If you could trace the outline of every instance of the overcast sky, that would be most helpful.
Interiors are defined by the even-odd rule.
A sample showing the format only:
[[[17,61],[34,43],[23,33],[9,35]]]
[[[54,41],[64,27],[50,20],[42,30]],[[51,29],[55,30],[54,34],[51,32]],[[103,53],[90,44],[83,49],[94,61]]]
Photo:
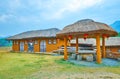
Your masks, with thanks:
[[[52,28],[57,28],[62,29],[67,25],[75,22],[82,19],[93,19],[93,20],[109,24],[112,24],[114,21],[119,20],[120,20],[120,0],[0,0],[0,36],[9,36],[26,31],[33,30],[45,29]]]

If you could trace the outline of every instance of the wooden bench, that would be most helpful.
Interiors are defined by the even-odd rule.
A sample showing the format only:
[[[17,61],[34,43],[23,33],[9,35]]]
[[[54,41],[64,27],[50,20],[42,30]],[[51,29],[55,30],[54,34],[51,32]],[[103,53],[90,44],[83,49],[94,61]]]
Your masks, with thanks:
[[[111,52],[107,52],[107,58],[119,59],[120,57],[120,53],[118,52],[113,52],[115,53]]]

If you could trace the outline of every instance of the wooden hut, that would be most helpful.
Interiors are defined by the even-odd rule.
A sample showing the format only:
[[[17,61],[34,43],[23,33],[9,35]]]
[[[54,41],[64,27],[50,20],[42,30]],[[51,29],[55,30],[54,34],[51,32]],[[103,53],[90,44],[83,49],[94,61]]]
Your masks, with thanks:
[[[26,51],[31,52],[52,52],[54,50],[58,49],[59,46],[63,45],[63,40],[57,40],[56,36],[56,32],[57,34],[60,30],[56,28],[50,28],[52,29],[39,30],[29,31],[25,32],[12,36],[8,38],[7,39],[12,41],[13,43],[12,50],[15,51],[19,51],[26,52],[24,51],[28,52]]]
[[[101,55],[102,53],[104,58],[106,56],[105,49],[105,38],[110,36],[114,36],[117,35],[117,32],[111,28],[111,27],[104,23],[96,22],[90,19],[83,19],[85,20],[81,20],[67,26],[62,29],[64,30],[61,30],[58,34],[57,32],[57,37],[62,38],[64,38],[64,49],[65,47],[64,52],[64,59],[66,60],[68,59],[67,52],[67,40],[70,38],[68,37],[72,38],[76,38],[76,52],[78,55],[78,38],[85,38],[83,39],[92,38],[96,38],[96,42],[97,56],[96,56],[98,64],[99,63],[101,63]],[[101,52],[100,43],[100,37],[102,37],[102,50]]]

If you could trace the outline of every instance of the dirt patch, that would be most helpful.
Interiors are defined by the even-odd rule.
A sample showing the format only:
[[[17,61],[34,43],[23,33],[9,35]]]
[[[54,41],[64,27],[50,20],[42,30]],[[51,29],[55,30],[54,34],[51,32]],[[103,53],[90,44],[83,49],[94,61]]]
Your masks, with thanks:
[[[42,71],[44,72],[38,72],[31,75],[28,79],[120,79],[120,75],[118,74],[103,72],[89,73],[85,72],[83,73],[79,72],[81,73],[76,72],[78,73],[72,72],[68,72],[70,73],[64,72],[65,73],[61,72],[63,73],[59,72],[48,72]]]

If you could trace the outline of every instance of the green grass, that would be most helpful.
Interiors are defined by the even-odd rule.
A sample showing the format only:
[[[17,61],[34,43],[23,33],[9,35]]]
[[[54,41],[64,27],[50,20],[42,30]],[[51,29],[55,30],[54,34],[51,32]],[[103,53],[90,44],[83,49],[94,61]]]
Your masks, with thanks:
[[[43,55],[35,54],[19,53],[1,52],[0,53],[0,79],[62,79],[60,78],[67,79],[92,79],[94,77],[98,79],[105,79],[109,77],[109,79],[119,79],[120,77],[120,67],[89,67],[79,66],[68,62],[63,60],[63,56],[59,56]]]

